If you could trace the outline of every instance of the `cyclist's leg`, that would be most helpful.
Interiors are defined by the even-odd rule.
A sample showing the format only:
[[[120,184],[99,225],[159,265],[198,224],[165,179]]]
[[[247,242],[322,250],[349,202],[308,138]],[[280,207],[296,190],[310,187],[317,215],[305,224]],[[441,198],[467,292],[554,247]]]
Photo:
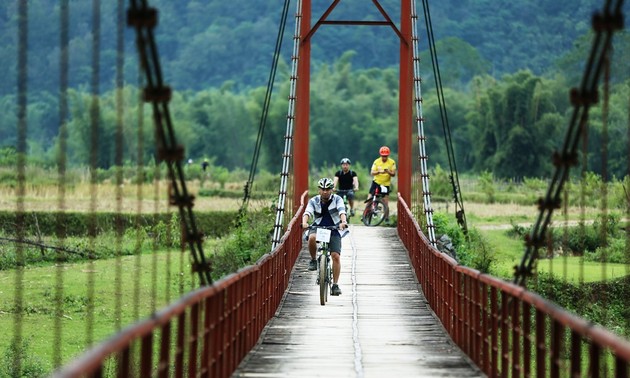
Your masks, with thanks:
[[[310,230],[309,233],[308,243],[308,247],[311,258],[311,259],[315,259],[316,257],[317,244],[316,243],[316,230]]]
[[[377,182],[372,181],[370,188],[368,192],[368,196],[367,200],[369,201],[373,196],[377,187],[379,187],[379,184],[375,183]]]
[[[349,190],[347,194],[348,203],[350,208],[351,214],[352,215],[354,215],[354,192],[353,190]]]
[[[341,238],[338,234],[336,235],[332,234],[331,239],[329,245],[333,262],[333,283],[337,285],[341,270],[340,250],[341,252]]]
[[[333,262],[333,283],[337,285],[338,281],[340,275],[341,269],[341,265],[340,254],[337,252],[331,252],[331,254]]]
[[[380,188],[380,184],[378,184],[374,181],[372,181],[369,191],[368,195],[368,199],[366,202],[370,201],[375,195],[378,189],[381,189]],[[380,190],[379,191],[380,194]]]
[[[386,221],[389,221],[389,196],[390,186],[387,186],[387,193],[384,193],[382,199],[383,203],[386,205],[385,218]]]
[[[315,270],[317,269],[316,260],[316,252],[317,248],[316,237],[316,230],[310,230],[309,232],[308,245],[309,253],[311,258],[309,264],[309,270]]]
[[[344,202],[346,200],[348,200],[348,205],[349,203],[349,191],[347,190],[337,190],[337,195],[338,195],[343,198],[345,196]]]

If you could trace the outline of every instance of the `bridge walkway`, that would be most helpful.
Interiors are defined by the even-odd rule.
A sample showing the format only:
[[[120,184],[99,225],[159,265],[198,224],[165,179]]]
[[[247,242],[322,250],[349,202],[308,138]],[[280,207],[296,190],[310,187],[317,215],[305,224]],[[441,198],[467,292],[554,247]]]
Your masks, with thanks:
[[[330,297],[325,307],[319,304],[319,287],[315,284],[316,272],[307,271],[309,256],[305,243],[291,275],[291,281],[282,303],[275,315],[267,325],[257,344],[241,363],[233,377],[480,377],[484,375],[451,340],[429,307],[415,277],[405,249],[394,228],[379,227],[371,228],[360,225],[351,225],[350,234],[343,239],[342,254],[342,271],[339,283],[343,293],[337,297]]]

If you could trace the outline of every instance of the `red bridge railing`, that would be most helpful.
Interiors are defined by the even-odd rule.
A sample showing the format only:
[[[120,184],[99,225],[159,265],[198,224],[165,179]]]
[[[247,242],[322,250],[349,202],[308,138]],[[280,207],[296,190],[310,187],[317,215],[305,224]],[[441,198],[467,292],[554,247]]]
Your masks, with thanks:
[[[212,286],[204,287],[190,293],[153,316],[124,330],[109,340],[97,346],[55,373],[54,377],[96,377],[107,376],[128,377],[132,376],[183,377],[230,377],[241,361],[256,343],[267,322],[275,313],[288,286],[290,274],[302,247],[300,223],[304,207],[305,193],[302,197],[302,204],[291,221],[281,243],[273,252],[262,257],[255,265],[247,267],[217,282]]]
[[[553,303],[521,287],[460,265],[455,260],[431,247],[404,200],[398,196],[398,233],[405,246],[422,289],[431,307],[455,342],[488,376],[518,377],[523,376],[555,377],[562,376],[605,376],[628,377],[630,364],[630,343],[602,328],[567,312]]]
[[[432,248],[422,233],[405,202],[399,196],[398,207],[398,230],[428,302],[456,344],[489,376],[605,376],[628,377],[630,366],[630,343],[602,328],[569,313],[543,298],[520,287],[459,265],[451,258]],[[269,319],[273,316],[288,285],[289,277],[302,245],[300,227],[293,227],[303,212],[303,202],[277,249],[260,259],[255,265],[243,269],[210,286],[192,292],[150,318],[128,328],[109,340],[97,346],[56,373],[55,377],[146,376],[169,377],[196,376],[229,377],[256,342]]]

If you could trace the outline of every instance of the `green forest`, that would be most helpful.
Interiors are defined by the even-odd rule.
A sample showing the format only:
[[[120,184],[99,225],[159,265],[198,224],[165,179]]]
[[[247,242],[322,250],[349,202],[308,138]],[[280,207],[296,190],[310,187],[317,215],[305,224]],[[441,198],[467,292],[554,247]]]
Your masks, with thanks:
[[[516,0],[499,6],[487,0],[447,0],[431,4],[430,13],[458,170],[471,173],[490,172],[497,178],[543,177],[551,175],[551,153],[560,148],[572,112],[568,95],[570,88],[578,86],[591,43],[590,18],[603,2],[582,0],[540,1]],[[159,0],[150,3],[160,10],[156,38],[165,79],[175,92],[170,104],[178,141],[186,147],[186,158],[197,162],[206,157],[225,169],[249,168],[255,146],[283,1],[173,1]],[[311,167],[336,165],[343,156],[364,167],[371,163],[381,145],[389,145],[397,157],[398,41],[390,28],[324,25],[313,38],[311,93]],[[89,165],[90,152],[90,123],[93,34],[93,11],[91,2],[69,1],[69,74],[67,140],[60,140],[59,101],[60,63],[59,1],[35,0],[28,2],[28,126],[27,135],[29,163],[53,168],[61,145],[65,146],[69,166]],[[103,1],[100,10],[98,125],[99,145],[97,165],[105,170],[115,164],[116,117],[122,116],[124,124],[124,163],[153,162],[155,152],[150,108],[139,104],[139,77],[133,30],[125,27],[124,89],[115,89],[117,2]],[[608,116],[608,175],[620,178],[627,173],[628,118],[630,89],[630,36],[626,30],[615,37]],[[5,68],[5,78],[0,85],[0,164],[13,165],[12,152],[17,144],[17,2],[0,3],[0,66]],[[276,173],[281,166],[288,102],[291,46],[295,20],[292,1],[283,41],[283,46],[258,167]],[[418,33],[422,40],[423,109],[430,167],[449,165],[426,38],[426,20],[420,20]],[[601,174],[602,102],[590,112],[588,169]],[[378,20],[383,19],[371,1],[343,0],[328,19]],[[400,4],[399,0],[379,1],[397,23]],[[325,10],[329,2],[313,2],[313,23]],[[124,109],[117,109],[117,96],[122,96]]]

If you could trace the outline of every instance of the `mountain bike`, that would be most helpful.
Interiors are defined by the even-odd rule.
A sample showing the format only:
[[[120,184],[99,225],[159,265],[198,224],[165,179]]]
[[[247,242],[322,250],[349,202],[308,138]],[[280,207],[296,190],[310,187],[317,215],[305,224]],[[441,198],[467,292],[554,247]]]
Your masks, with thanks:
[[[382,201],[383,195],[383,191],[387,189],[382,185],[377,187],[374,194],[371,199],[365,201],[366,205],[362,217],[362,222],[367,226],[379,226],[384,220],[387,213],[388,215],[388,206]]]
[[[316,284],[319,285],[320,291],[320,304],[323,306],[327,302],[329,293],[332,289],[333,282],[332,261],[330,254],[329,246],[332,230],[338,230],[338,226],[321,226],[313,225],[308,228],[311,229],[316,229],[316,241],[318,245],[317,252],[317,260],[318,264]]]

